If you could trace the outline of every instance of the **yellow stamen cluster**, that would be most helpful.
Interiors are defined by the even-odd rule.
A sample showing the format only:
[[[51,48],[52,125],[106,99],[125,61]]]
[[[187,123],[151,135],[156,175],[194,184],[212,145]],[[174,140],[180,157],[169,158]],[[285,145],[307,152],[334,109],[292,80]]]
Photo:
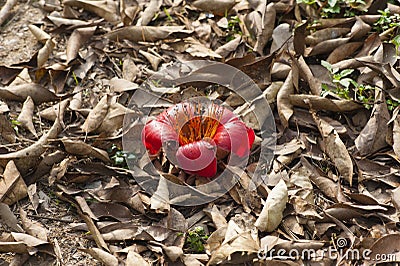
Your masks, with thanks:
[[[179,142],[183,145],[206,138],[212,138],[215,134],[224,110],[224,108],[215,104],[210,103],[206,105],[204,103],[196,102],[191,102],[183,104],[183,110],[176,110],[173,120],[169,117],[171,124],[174,128],[178,134],[179,138]]]

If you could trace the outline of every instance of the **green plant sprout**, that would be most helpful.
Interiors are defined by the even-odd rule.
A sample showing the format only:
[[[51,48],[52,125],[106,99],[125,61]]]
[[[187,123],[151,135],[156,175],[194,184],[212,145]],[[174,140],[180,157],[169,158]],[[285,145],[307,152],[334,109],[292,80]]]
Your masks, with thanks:
[[[373,29],[378,32],[382,32],[391,28],[400,26],[400,14],[397,13],[392,15],[391,16],[390,11],[387,7],[385,10],[381,10],[377,11],[380,13],[380,18],[374,23],[374,27]]]
[[[334,68],[329,62],[322,60],[321,65],[325,67],[329,72],[331,76],[332,80],[336,87],[332,90],[326,84],[322,84],[322,90],[323,88],[322,97],[326,96],[327,93],[332,91],[341,98],[349,100],[354,99],[354,100],[362,103],[366,109],[370,109],[372,106],[374,92],[375,88],[373,86],[367,85],[359,84],[348,76],[354,72],[354,69],[345,69],[339,72],[339,68]]]
[[[205,232],[203,227],[199,226],[198,226],[193,229],[189,230],[185,241],[185,247],[190,251],[196,253],[202,253],[205,251],[204,244],[207,240],[209,237]]]
[[[241,22],[241,21],[238,16],[231,16],[229,19],[227,16],[228,21],[228,25],[227,30],[228,34],[226,38],[227,43],[228,42],[234,39],[236,34],[243,35],[239,25]]]
[[[344,11],[344,16],[351,17],[351,16],[355,16],[356,14],[353,10],[353,9],[366,4],[365,1],[361,0],[323,0],[319,1],[315,0],[297,0],[298,4],[302,3],[307,5],[312,6],[316,9],[318,9],[321,15],[321,17],[326,18],[330,18],[337,14],[342,13],[340,12]]]

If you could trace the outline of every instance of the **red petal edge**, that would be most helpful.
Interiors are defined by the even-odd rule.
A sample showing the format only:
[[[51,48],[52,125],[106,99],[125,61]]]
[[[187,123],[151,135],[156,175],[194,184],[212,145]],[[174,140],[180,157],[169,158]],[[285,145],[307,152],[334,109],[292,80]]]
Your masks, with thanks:
[[[177,140],[176,132],[168,125],[161,122],[154,120],[150,120],[145,126],[142,131],[142,141],[149,153],[153,155],[159,152],[162,146],[162,141],[171,140]]]
[[[253,129],[247,127],[242,121],[238,120],[231,120],[224,125],[221,124],[218,128],[216,133],[213,139],[219,148],[232,152],[240,157],[244,157],[249,155],[249,152],[254,142],[255,138],[255,134]],[[247,141],[243,138],[247,135]]]
[[[200,176],[209,178],[214,177],[217,171],[217,162],[215,154],[216,150],[215,145],[204,140],[201,140],[181,146],[178,150],[176,156],[179,165],[178,166],[188,173],[193,174]],[[202,163],[205,164],[203,168]]]

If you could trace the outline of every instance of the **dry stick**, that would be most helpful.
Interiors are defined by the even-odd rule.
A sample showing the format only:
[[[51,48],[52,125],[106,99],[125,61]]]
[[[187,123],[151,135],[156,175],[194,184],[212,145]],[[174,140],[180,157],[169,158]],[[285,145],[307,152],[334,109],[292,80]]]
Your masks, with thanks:
[[[11,13],[12,8],[16,5],[17,1],[18,0],[7,0],[5,4],[0,11],[0,26],[4,23]]]

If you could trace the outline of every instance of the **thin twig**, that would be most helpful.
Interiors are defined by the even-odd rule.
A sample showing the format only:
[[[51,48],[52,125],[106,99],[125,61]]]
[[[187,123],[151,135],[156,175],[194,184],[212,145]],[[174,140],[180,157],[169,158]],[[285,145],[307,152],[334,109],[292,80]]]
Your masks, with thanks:
[[[40,219],[44,219],[57,221],[71,223],[74,221],[70,219],[57,218],[55,217],[45,216],[30,214],[27,215],[30,217]]]

